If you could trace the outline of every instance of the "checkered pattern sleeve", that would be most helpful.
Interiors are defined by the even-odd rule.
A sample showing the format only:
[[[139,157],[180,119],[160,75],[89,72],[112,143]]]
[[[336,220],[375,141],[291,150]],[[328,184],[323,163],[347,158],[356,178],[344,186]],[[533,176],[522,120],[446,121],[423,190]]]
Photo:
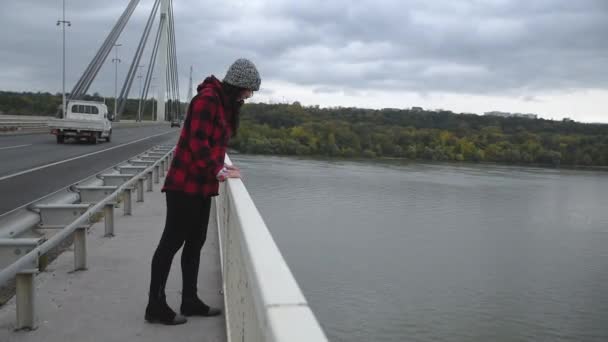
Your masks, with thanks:
[[[218,173],[224,166],[224,159],[225,149],[219,146],[217,142],[221,137],[221,133],[215,126],[220,109],[219,99],[215,96],[209,95],[203,95],[196,98],[192,104],[191,111],[191,120],[189,136],[190,136],[189,145],[192,155],[193,162],[199,170],[200,174],[205,176],[206,180],[215,180]]]

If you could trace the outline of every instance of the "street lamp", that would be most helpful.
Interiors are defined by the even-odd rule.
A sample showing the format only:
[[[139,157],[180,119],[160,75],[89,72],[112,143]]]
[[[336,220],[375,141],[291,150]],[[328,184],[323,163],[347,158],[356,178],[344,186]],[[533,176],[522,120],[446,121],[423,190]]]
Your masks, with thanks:
[[[115,64],[115,83],[114,112],[114,118],[112,119],[116,120],[118,119],[117,106],[117,81],[118,67],[118,63],[121,63],[121,59],[118,56],[118,47],[122,46],[122,44],[120,44],[116,43],[115,45],[114,43],[115,51],[115,58],[111,60],[113,61],[111,62]]]
[[[57,26],[62,25],[63,46],[62,63],[63,67],[62,68],[62,118],[65,118],[66,108],[65,84],[65,30],[65,26],[71,26],[71,22],[65,20],[65,0],[63,0],[63,13],[62,20],[57,20]]]
[[[137,121],[141,122],[142,120],[141,108],[142,96],[142,81],[143,76],[141,74],[136,77],[139,78],[139,101],[138,108]],[[142,68],[146,66],[144,65],[138,65],[138,68]]]
[[[142,94],[141,96],[142,90],[142,80],[143,76],[142,75],[138,75],[137,77],[139,80],[139,92],[140,94],[138,106],[138,110],[137,121],[141,122],[142,120],[141,105],[142,107]]]
[[[156,77],[153,77],[152,76],[150,84],[151,82],[152,97],[153,95],[152,102],[152,115],[151,119],[153,122],[157,120],[156,119],[155,104],[157,100],[156,91],[156,87],[153,83],[155,79],[156,81]]]
[[[155,85],[151,85],[152,95],[152,106],[151,121],[156,121],[155,114],[155,106],[156,98],[155,93],[156,87]]]

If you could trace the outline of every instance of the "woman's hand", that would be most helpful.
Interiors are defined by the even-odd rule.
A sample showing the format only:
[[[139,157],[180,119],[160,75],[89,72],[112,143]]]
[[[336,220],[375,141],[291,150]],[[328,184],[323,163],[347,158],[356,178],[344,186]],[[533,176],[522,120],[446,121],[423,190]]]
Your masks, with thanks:
[[[227,178],[241,178],[241,174],[239,169],[237,168],[227,168],[226,177]]]
[[[241,174],[239,168],[233,165],[231,165],[225,164],[223,169],[218,173],[217,177],[218,181],[223,182],[227,179],[230,178],[241,178]]]
[[[218,173],[217,177],[218,181],[223,182],[227,179],[230,178],[241,178],[240,170],[237,167],[225,165],[225,167]]]

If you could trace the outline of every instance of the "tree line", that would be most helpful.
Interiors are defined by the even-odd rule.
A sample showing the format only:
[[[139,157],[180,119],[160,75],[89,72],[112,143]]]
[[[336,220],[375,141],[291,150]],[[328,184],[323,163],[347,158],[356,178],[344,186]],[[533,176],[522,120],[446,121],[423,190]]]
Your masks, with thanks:
[[[423,111],[388,109],[379,110],[355,108],[321,108],[317,106],[303,106],[295,101],[293,104],[247,104],[242,108],[240,126],[237,137],[231,141],[231,147],[244,153],[359,158],[404,158],[414,160],[492,162],[519,164],[530,164],[582,166],[608,166],[608,125],[539,119],[490,117],[470,114],[457,114],[450,111]],[[0,112],[6,114],[55,116],[61,103],[61,94],[4,92],[0,90]],[[138,99],[128,99],[123,119],[134,119],[138,106]],[[94,93],[86,96],[87,100],[105,101],[112,112],[114,98],[104,98]],[[146,101],[143,119],[151,119],[151,101]]]
[[[487,162],[518,164],[608,166],[608,125],[539,119],[490,117],[471,114],[458,114],[448,111],[419,111],[390,109],[378,110],[354,108],[333,108],[305,107],[296,102],[292,104],[248,104],[243,107],[238,135],[231,143],[233,148],[244,153],[321,156],[353,158],[375,158],[380,157],[403,158],[414,160]]]
[[[61,107],[62,101],[62,97],[61,93],[53,94],[46,92],[18,92],[0,91],[0,114],[15,115],[40,116],[45,116],[56,117]],[[138,112],[139,103],[139,99],[128,99],[121,119],[130,120],[135,119]],[[114,97],[103,97],[97,93],[90,95],[88,94],[83,97],[83,100],[104,102],[108,107],[110,113],[114,112]],[[142,103],[143,108],[143,120],[152,120],[152,100],[148,99]],[[181,105],[185,108],[185,104]]]

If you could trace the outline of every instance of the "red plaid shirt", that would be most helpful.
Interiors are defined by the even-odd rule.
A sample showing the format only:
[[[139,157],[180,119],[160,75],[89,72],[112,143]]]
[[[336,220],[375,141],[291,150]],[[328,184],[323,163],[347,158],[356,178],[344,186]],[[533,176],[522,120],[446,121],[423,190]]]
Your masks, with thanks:
[[[191,101],[175,152],[173,160],[165,181],[162,191],[178,191],[194,195],[209,197],[218,195],[219,183],[216,177],[219,171],[223,168],[226,149],[231,133],[231,128],[224,105],[226,99],[219,80],[212,75],[197,87],[198,93]]]

